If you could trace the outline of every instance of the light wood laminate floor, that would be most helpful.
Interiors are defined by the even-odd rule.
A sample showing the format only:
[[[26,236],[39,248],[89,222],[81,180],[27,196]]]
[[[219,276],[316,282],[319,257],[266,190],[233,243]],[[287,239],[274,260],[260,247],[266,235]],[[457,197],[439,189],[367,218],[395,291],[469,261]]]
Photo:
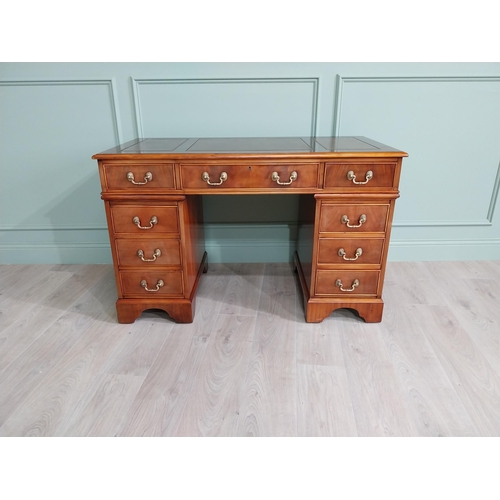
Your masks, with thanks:
[[[321,324],[305,324],[298,281],[289,264],[258,264],[210,265],[198,291],[195,321],[191,324],[175,324],[161,311],[147,311],[132,325],[118,325],[114,307],[116,296],[112,265],[30,265],[0,266],[0,436],[500,436],[500,261],[477,262],[388,263],[384,292],[385,308],[382,324],[367,324],[347,309],[335,312]]]

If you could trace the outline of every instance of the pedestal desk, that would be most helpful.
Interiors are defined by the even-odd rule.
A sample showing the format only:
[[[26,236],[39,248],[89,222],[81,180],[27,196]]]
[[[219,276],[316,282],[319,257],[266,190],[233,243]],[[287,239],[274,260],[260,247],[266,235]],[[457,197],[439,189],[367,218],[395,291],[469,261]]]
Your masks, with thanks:
[[[196,290],[203,273],[207,268],[207,254],[204,247],[202,195],[247,194],[299,195],[298,234],[294,263],[302,287],[306,322],[320,322],[338,308],[353,308],[367,322],[381,322],[383,309],[382,291],[395,201],[399,196],[398,188],[402,159],[406,153],[364,137],[292,137],[288,138],[175,138],[137,139],[93,156],[98,163],[112,252],[118,294],[117,313],[119,323],[132,323],[145,309],[163,309],[178,323],[193,322]]]

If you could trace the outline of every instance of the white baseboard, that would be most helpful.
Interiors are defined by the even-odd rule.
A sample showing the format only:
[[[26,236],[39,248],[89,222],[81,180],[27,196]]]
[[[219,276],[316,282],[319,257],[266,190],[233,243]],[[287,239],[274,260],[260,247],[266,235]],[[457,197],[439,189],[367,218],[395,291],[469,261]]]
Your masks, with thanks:
[[[446,261],[469,260],[500,260],[500,239],[494,239],[472,240],[395,240],[390,242],[388,257],[388,261]]]
[[[85,244],[81,243],[69,244],[18,244],[0,245],[0,264],[112,264],[112,259],[111,252],[109,244]]]

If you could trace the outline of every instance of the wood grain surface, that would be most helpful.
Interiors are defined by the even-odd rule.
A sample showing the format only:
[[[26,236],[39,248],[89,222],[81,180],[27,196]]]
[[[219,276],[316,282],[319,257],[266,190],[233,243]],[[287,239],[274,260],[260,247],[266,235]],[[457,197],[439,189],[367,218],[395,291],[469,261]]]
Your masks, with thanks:
[[[212,264],[198,287],[196,319],[192,324],[176,324],[162,311],[148,310],[133,324],[117,324],[115,308],[116,294],[112,265],[0,266],[0,436],[458,436],[500,436],[500,261],[388,263],[385,285],[385,313],[382,323],[366,323],[350,310],[337,310],[320,324],[305,324],[300,286],[290,264]]]

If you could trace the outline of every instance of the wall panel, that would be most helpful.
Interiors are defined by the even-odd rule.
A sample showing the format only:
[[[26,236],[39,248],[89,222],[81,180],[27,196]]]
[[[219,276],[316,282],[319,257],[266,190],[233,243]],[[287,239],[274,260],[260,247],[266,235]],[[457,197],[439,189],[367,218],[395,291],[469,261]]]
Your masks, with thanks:
[[[218,137],[301,136],[315,135],[316,128],[318,80],[310,78],[210,79],[133,79],[134,97],[138,137],[189,137],[193,136]]]
[[[90,155],[139,136],[275,136],[319,134],[364,135],[407,151],[411,155],[404,161],[401,182],[402,197],[397,201],[389,260],[500,259],[499,189],[500,177],[500,63],[50,63],[0,63],[0,262],[64,262],[111,262],[96,163]],[[206,197],[204,205],[207,219],[207,244],[212,262],[287,260],[294,243],[297,197],[250,197],[242,203],[229,197]]]
[[[498,177],[500,152],[500,78],[407,78],[361,77],[349,78],[341,77],[339,83],[343,88],[338,93],[337,134],[344,135],[358,134],[377,138],[382,142],[393,144],[404,142],[412,153],[406,161],[401,180],[401,189],[406,191],[405,197],[398,202],[398,213],[394,225],[424,226],[429,225],[491,225],[491,210],[498,195]]]
[[[500,77],[461,76],[403,77],[379,76],[339,76],[337,81],[335,131],[338,135],[367,135],[410,152],[410,157],[405,159],[400,186],[402,197],[397,203],[390,257],[401,259],[420,257],[425,259],[462,258],[473,258],[475,240],[480,248],[476,255],[486,258],[500,258],[498,228],[492,228],[500,184]],[[413,244],[416,250],[409,250]]]
[[[109,252],[105,245],[107,234],[102,203],[96,203],[100,186],[95,164],[91,157],[95,150],[122,140],[113,83],[111,79],[40,80],[0,80],[0,128],[1,146],[0,153],[2,194],[0,198],[1,230],[0,254],[6,262],[40,262],[64,260],[69,257],[73,261],[85,262],[88,256],[108,259]]]

